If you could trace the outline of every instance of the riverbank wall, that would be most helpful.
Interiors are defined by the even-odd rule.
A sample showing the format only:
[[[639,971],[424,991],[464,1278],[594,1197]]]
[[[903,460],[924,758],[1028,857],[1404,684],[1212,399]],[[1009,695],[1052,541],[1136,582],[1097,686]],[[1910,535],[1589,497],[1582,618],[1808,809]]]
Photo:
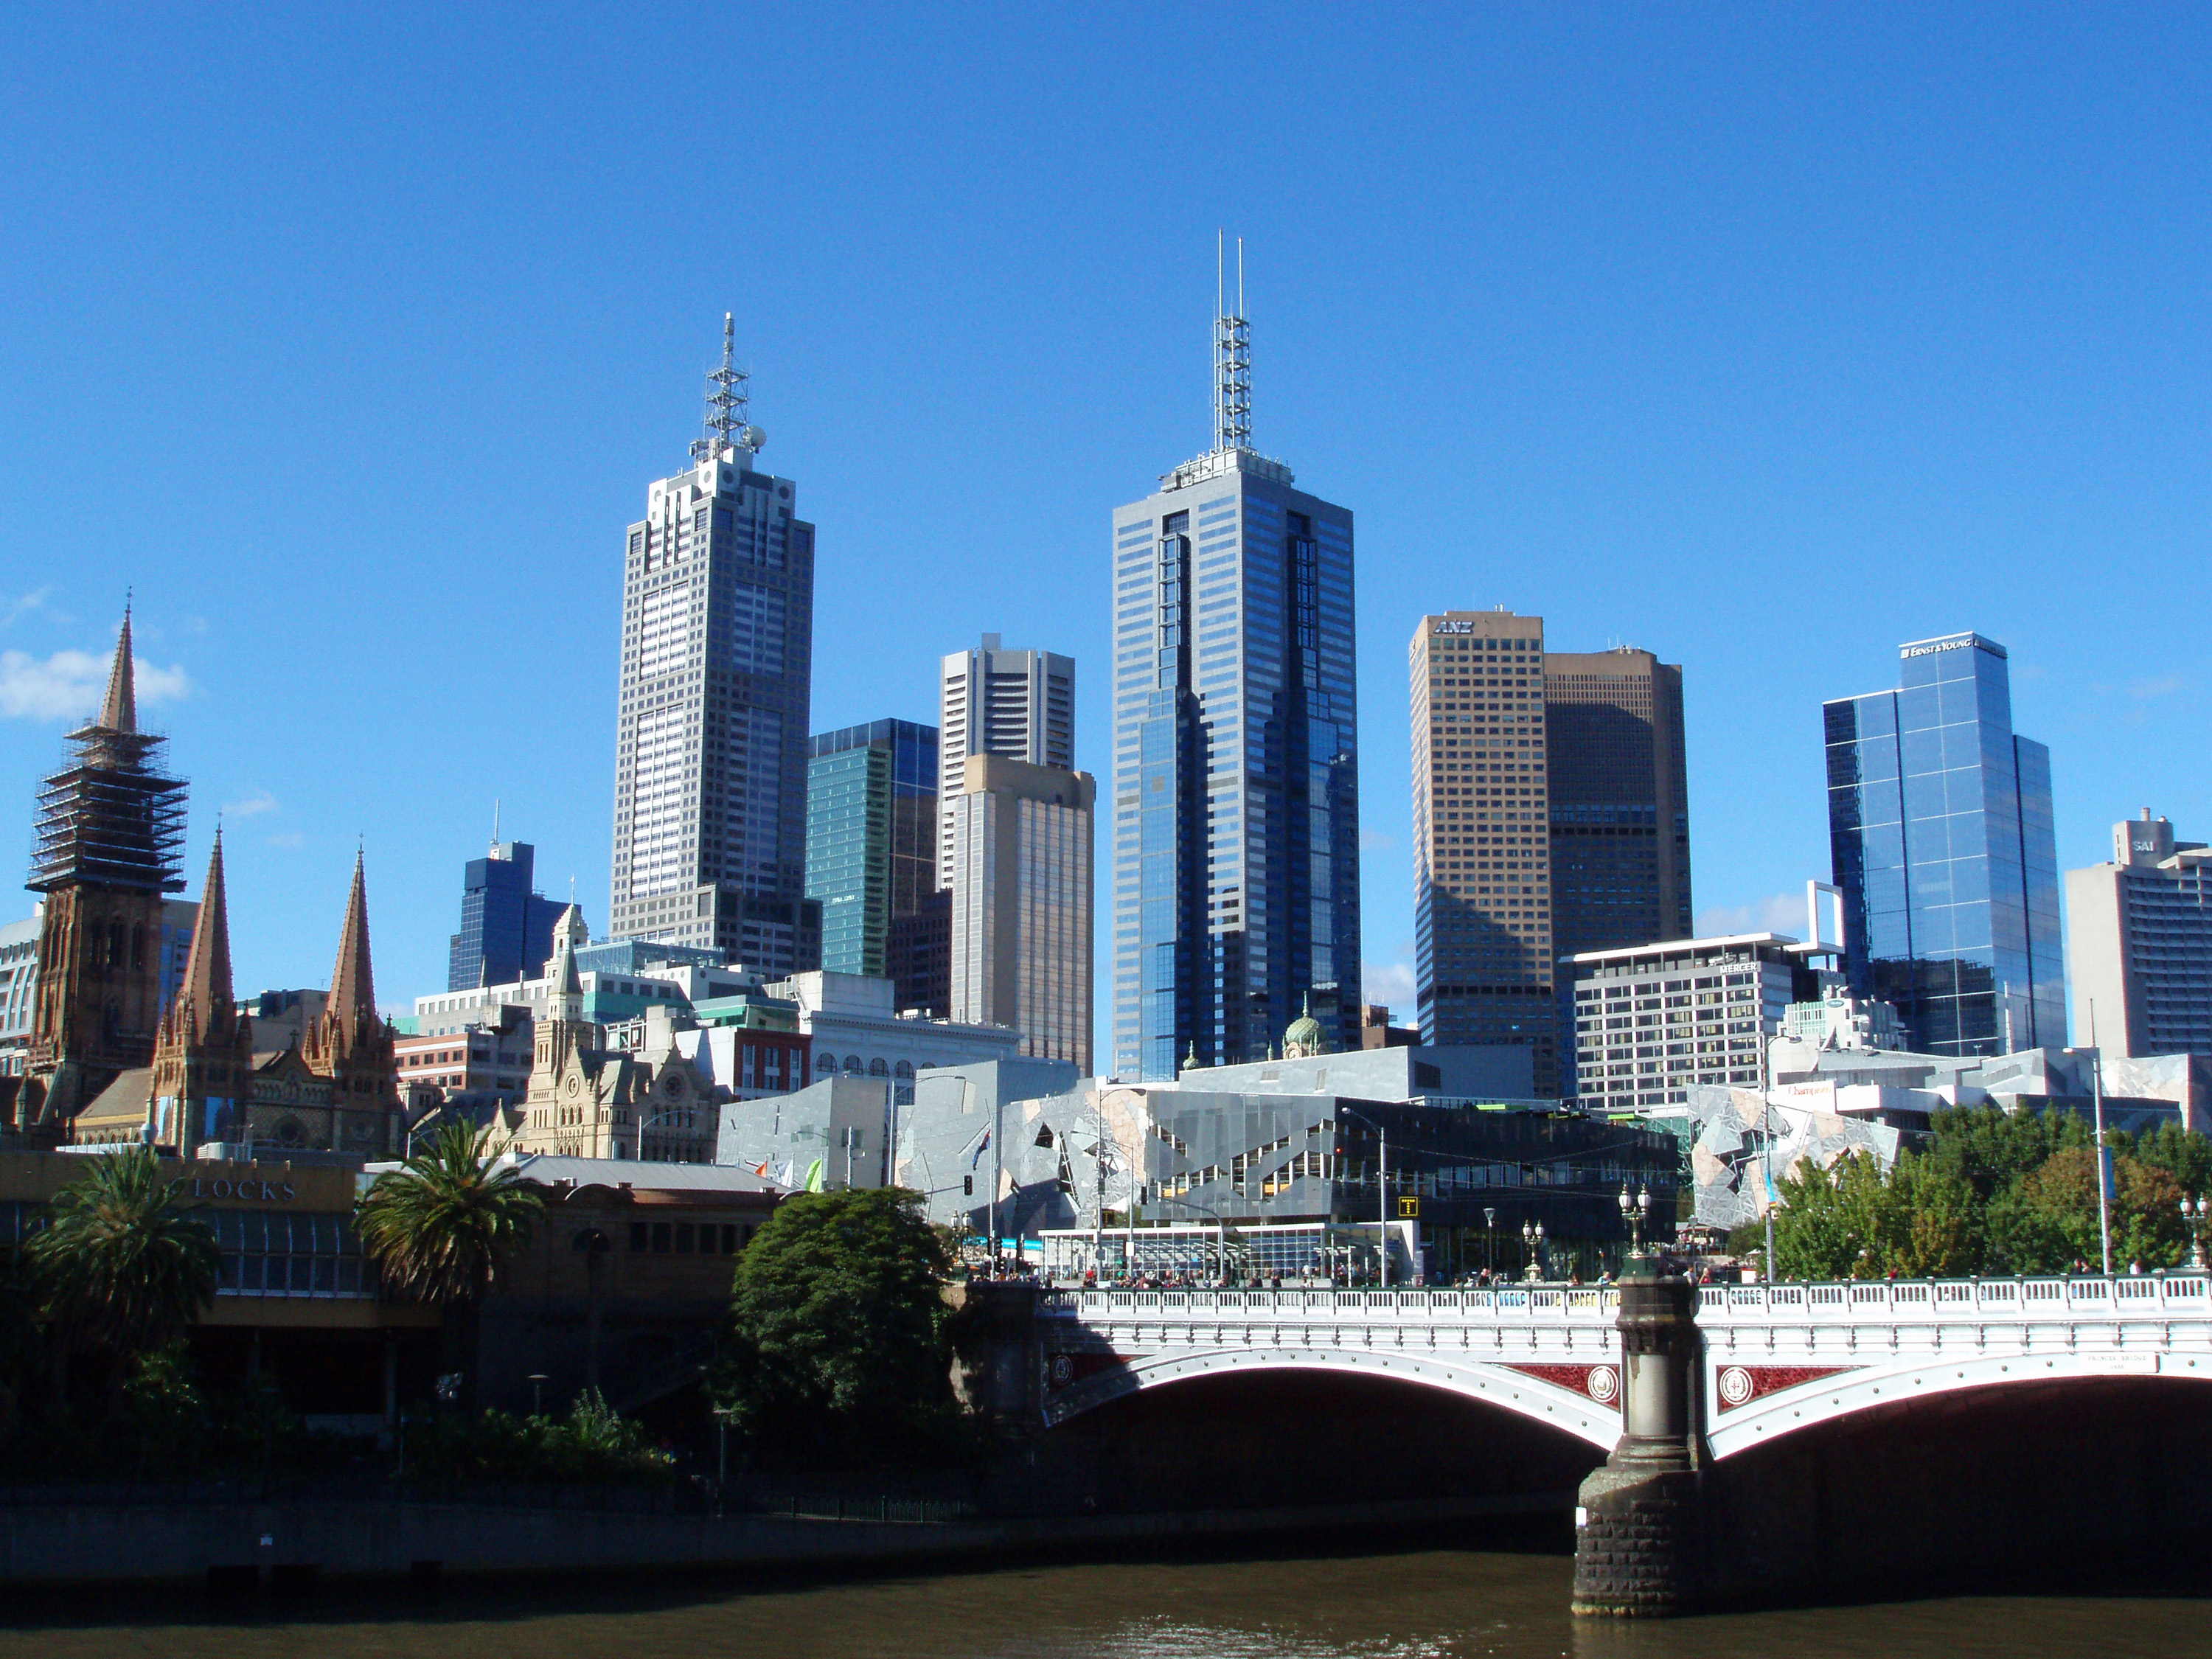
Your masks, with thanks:
[[[398,1577],[424,1582],[459,1576],[691,1569],[857,1568],[1040,1558],[1202,1540],[1359,1531],[1398,1547],[1415,1547],[1437,1528],[1520,1518],[1559,1524],[1572,1506],[1570,1492],[1448,1500],[942,1522],[821,1519],[755,1514],[720,1517],[380,1501],[46,1506],[0,1510],[0,1583],[28,1586],[204,1583],[216,1589],[300,1586],[328,1579]]]

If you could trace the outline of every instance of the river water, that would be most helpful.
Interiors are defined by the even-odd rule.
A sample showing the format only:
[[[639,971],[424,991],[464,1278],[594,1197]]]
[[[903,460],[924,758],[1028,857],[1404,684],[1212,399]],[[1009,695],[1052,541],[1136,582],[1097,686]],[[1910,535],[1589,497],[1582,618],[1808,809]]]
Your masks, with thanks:
[[[2212,1655],[2212,1599],[1990,1597],[1742,1613],[1637,1625],[1572,1620],[1566,1612],[1571,1563],[1565,1556],[1453,1551],[1346,1558],[1054,1565],[784,1587],[604,1581],[568,1589],[535,1582],[453,1587],[427,1602],[401,1590],[327,1592],[292,1607],[223,1611],[191,1591],[171,1601],[18,1604],[0,1613],[0,1656],[82,1659],[142,1653],[173,1659],[1411,1659],[1417,1656],[1568,1656],[1574,1659],[1814,1659],[1820,1656],[2003,1656],[2008,1659]]]

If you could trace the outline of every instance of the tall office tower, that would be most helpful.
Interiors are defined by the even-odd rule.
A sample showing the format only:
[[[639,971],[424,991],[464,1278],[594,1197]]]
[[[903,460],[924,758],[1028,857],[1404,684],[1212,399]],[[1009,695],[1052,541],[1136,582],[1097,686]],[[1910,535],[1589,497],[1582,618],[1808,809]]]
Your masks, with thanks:
[[[2202,843],[2177,841],[2166,818],[2153,819],[2147,807],[2139,820],[2114,824],[2112,860],[2065,872],[2067,966],[2076,1006],[2086,1019],[2094,1015],[2094,1040],[2106,1054],[2118,1057],[2212,1053],[2212,853]]]
[[[1263,1059],[1309,1001],[1330,1049],[1357,1049],[1361,1004],[1352,514],[1294,487],[1291,469],[1249,447],[1249,324],[1224,309],[1216,323],[1215,447],[1164,476],[1158,493],[1114,512],[1115,668],[1114,1072],[1127,1079],[1171,1079],[1191,1054],[1207,1065]]]
[[[449,939],[448,992],[536,978],[552,955],[552,928],[565,906],[533,890],[534,849],[529,843],[499,841],[495,837],[485,857],[466,862],[459,931]]]
[[[44,896],[37,954],[40,971],[16,1129],[36,1145],[64,1139],[70,1120],[125,1071],[150,1065],[164,1000],[161,965],[164,896],[184,887],[179,856],[185,832],[185,784],[160,769],[165,738],[137,728],[131,628],[125,611],[100,713],[67,737],[74,752],[40,789],[29,889]]]
[[[1690,937],[1692,931],[1689,831],[1680,666],[1662,664],[1649,651],[1626,646],[1601,653],[1546,654],[1543,673],[1548,762],[1547,769],[1553,941],[1557,956],[1616,950]]]
[[[2012,731],[2007,655],[2002,647],[1970,632],[1903,645],[1899,688],[1824,704],[1833,878],[1842,893],[1846,966],[1854,994],[1888,1001],[1898,1010],[1909,1049],[1947,1055],[1991,1054],[2066,1042],[2057,872],[2048,750]]]
[[[1423,617],[1411,644],[1418,1017],[1424,1043],[1525,1046],[1532,1049],[1533,1088],[1540,1097],[1559,1093],[1562,1070],[1554,972],[1550,798],[1543,623],[1501,611],[1443,612]]]
[[[993,755],[1038,766],[1073,769],[1073,662],[1069,657],[1036,651],[1003,649],[998,634],[984,634],[980,647],[943,658],[941,680],[939,885],[951,885],[951,801],[962,790],[966,759],[973,755]]]
[[[1095,781],[1086,774],[981,753],[964,761],[960,793],[951,798],[954,849],[951,938],[951,1018],[957,1021],[1010,1026],[1021,1033],[1023,1054],[1073,1062],[1080,1076],[1091,1074]]]
[[[692,444],[692,466],[650,486],[647,519],[629,527],[626,551],[610,939],[641,939],[716,949],[773,976],[810,969],[819,960],[819,909],[805,897],[805,802],[815,527],[795,518],[794,482],[755,470],[764,433],[746,422],[746,376],[733,368],[733,320],[726,316],[722,365],[710,374],[706,434]]]
[[[808,769],[807,893],[821,907],[821,964],[826,970],[885,978],[889,974],[888,944],[893,919],[915,915],[937,885],[936,846],[939,742],[937,727],[885,719],[813,737]]]

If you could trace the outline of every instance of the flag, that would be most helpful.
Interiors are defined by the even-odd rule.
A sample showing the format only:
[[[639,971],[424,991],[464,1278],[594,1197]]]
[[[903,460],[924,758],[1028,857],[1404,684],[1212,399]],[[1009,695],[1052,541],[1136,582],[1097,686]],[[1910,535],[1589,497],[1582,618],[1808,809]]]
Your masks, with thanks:
[[[769,1173],[769,1164],[764,1159],[761,1164],[755,1167],[753,1171],[757,1176],[766,1177]]]
[[[971,1170],[979,1168],[981,1154],[989,1148],[991,1137],[990,1131],[987,1129],[971,1159]]]
[[[805,1183],[805,1190],[810,1193],[821,1193],[824,1191],[824,1171],[823,1160],[817,1158],[811,1164]]]
[[[787,1188],[794,1186],[795,1167],[794,1162],[787,1158],[775,1178],[777,1183]]]

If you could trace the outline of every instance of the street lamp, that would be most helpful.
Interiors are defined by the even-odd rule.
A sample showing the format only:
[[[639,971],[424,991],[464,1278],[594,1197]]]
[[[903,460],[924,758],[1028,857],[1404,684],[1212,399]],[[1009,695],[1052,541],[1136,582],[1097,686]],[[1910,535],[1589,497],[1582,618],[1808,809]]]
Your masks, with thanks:
[[[1541,1260],[1545,1237],[1545,1230],[1540,1221],[1524,1222],[1522,1235],[1528,1257],[1525,1275],[1526,1281],[1531,1284],[1540,1283],[1543,1276]]]
[[[1389,1286],[1389,1206],[1387,1157],[1387,1134],[1382,1125],[1361,1114],[1340,1105],[1337,1109],[1344,1115],[1355,1118],[1376,1131],[1378,1145],[1377,1174],[1378,1196],[1378,1288],[1387,1290]]]
[[[1631,1257],[1640,1257],[1644,1254],[1643,1231],[1651,1207],[1651,1198],[1647,1186],[1644,1187],[1638,1196],[1632,1198],[1628,1185],[1624,1182],[1618,1198],[1619,1207],[1631,1234]]]
[[[543,1385],[548,1379],[547,1374],[532,1372],[527,1377],[533,1386],[533,1417],[543,1417]]]
[[[2191,1245],[2190,1266],[2197,1271],[2206,1271],[2209,1265],[2203,1242],[2203,1233],[2208,1217],[2207,1199],[2201,1194],[2193,1202],[2185,1194],[2179,1202],[2180,1213],[2190,1231]]]
[[[1486,1219],[1486,1270],[1493,1273],[1495,1269],[1494,1249],[1494,1241],[1496,1207],[1486,1206],[1483,1211]]]

